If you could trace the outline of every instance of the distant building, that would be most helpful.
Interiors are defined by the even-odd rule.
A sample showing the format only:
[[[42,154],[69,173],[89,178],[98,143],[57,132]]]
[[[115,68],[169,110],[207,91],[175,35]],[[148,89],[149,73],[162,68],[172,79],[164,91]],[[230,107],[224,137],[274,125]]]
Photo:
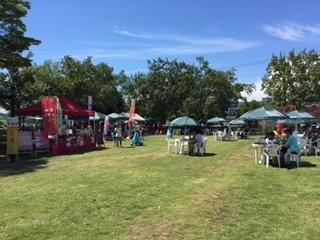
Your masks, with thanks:
[[[262,97],[262,102],[264,105],[267,104],[272,104],[273,100],[272,102],[272,98],[268,97],[264,97],[263,99]]]

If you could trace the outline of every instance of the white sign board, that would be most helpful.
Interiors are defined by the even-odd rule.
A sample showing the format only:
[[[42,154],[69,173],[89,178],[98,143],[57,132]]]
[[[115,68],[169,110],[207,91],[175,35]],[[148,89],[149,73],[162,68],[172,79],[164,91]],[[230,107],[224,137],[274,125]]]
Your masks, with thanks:
[[[8,118],[8,128],[19,128],[19,118],[17,117],[12,117]]]

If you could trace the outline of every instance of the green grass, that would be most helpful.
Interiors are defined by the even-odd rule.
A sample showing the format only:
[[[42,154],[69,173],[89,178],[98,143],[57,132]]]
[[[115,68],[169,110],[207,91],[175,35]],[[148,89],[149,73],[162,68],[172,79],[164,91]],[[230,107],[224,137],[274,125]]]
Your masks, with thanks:
[[[201,157],[176,156],[166,154],[166,143],[163,137],[146,137],[146,146],[134,148],[126,147],[119,149],[111,147],[102,151],[32,161],[11,165],[0,165],[0,239],[79,239],[201,239],[320,239],[320,209],[320,158],[304,157],[303,167],[289,171],[285,169],[269,168],[254,164],[251,141],[245,140],[234,142],[216,142],[210,139],[208,145],[209,156]]]

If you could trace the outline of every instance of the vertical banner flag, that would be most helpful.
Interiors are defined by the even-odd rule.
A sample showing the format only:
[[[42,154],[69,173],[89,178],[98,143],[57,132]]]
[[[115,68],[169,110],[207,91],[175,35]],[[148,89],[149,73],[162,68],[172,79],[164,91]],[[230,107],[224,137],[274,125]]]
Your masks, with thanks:
[[[88,96],[88,110],[91,111],[92,111],[93,101],[93,97],[92,96]]]
[[[105,136],[107,135],[109,130],[111,126],[109,119],[108,115],[107,117],[106,115],[104,122],[104,128],[103,132]]]
[[[131,124],[134,120],[134,118],[136,110],[135,100],[134,99],[131,101],[131,105],[129,115],[129,123]]]
[[[43,118],[43,127],[45,136],[48,137],[49,135],[53,136],[57,134],[58,133],[57,120],[57,110],[56,106],[57,102],[54,98],[50,97],[43,97],[41,101],[42,110]]]

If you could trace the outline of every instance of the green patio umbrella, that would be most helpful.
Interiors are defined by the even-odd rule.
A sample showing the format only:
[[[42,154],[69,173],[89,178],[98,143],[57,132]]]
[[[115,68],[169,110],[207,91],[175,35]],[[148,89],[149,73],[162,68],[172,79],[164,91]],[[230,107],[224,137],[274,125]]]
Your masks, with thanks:
[[[224,118],[216,117],[212,118],[207,121],[207,124],[217,124],[222,123],[226,121]]]
[[[201,124],[196,120],[192,118],[186,116],[184,117],[180,117],[175,119],[169,123],[169,126],[176,127],[194,127],[201,126]]]
[[[183,128],[184,128],[184,134],[186,134],[186,129],[188,128],[201,127],[201,124],[196,120],[187,116],[183,116],[185,117],[180,117],[175,119],[168,124],[168,126],[172,127]]]

